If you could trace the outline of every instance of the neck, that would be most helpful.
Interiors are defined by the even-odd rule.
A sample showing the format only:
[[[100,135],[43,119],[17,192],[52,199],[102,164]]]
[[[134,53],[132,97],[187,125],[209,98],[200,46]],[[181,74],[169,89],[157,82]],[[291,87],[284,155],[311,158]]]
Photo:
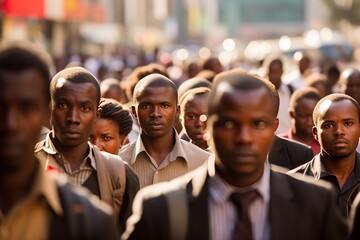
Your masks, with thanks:
[[[73,171],[79,168],[81,164],[84,160],[87,155],[88,155],[89,147],[87,142],[84,142],[76,146],[66,146],[62,145],[56,137],[52,140],[57,150],[62,154],[66,161],[70,164],[72,171]]]
[[[165,158],[172,150],[175,144],[174,137],[174,133],[175,132],[171,131],[171,134],[168,134],[160,138],[151,138],[147,136],[144,134],[141,135],[144,146],[146,150],[150,155],[153,159],[154,158],[158,165],[160,165]]]
[[[243,188],[248,187],[257,182],[262,176],[264,171],[264,167],[262,167],[258,169],[254,172],[250,174],[242,174],[231,172],[225,170],[220,167],[217,167],[217,172],[219,173],[220,177],[224,179],[227,183],[235,187],[239,188]]]
[[[345,183],[348,177],[352,172],[354,170],[356,159],[356,153],[355,150],[352,154],[346,157],[340,158],[335,158],[330,156],[323,152],[321,154],[321,159],[324,166],[326,170],[327,171],[337,177],[340,187],[341,188]]]
[[[0,173],[0,209],[5,215],[11,210],[13,206],[21,200],[28,194],[31,189],[32,184],[38,170],[39,166],[39,161],[35,158],[33,154],[29,154],[30,158],[25,161],[27,164],[23,166],[19,169],[15,171],[5,171]]]

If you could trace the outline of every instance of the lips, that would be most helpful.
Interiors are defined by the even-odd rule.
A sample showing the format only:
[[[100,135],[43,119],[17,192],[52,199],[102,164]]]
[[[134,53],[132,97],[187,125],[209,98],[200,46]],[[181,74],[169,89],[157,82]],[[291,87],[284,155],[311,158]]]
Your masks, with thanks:
[[[163,127],[163,125],[165,125],[160,122],[152,122],[148,124],[150,125],[149,126],[154,129],[158,129]]]
[[[332,144],[338,147],[341,147],[346,146],[350,143],[349,142],[347,139],[334,139],[336,140],[332,141]]]
[[[82,134],[78,131],[72,130],[68,130],[70,131],[66,131],[65,130],[64,135],[70,138],[74,138],[79,136],[80,135]]]

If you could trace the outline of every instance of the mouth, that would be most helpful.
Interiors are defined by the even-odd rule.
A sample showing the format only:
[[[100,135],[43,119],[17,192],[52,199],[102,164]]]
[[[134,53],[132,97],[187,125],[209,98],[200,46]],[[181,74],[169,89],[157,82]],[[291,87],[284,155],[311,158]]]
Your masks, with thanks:
[[[337,139],[332,142],[334,146],[339,147],[343,147],[348,145],[349,143],[349,141],[345,139]]]
[[[162,128],[163,126],[163,124],[162,123],[154,122],[149,124],[151,128],[156,129]]]
[[[77,131],[67,131],[63,134],[67,137],[70,138],[75,138],[81,135],[81,133]]]

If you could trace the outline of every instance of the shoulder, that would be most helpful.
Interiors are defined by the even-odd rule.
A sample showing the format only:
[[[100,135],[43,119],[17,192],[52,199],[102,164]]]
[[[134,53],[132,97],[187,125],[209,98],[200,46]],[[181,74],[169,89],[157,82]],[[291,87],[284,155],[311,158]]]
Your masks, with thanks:
[[[288,175],[293,175],[305,177],[305,175],[311,175],[312,171],[312,166],[314,162],[314,158],[308,162],[301,165],[287,172]],[[311,179],[313,179],[312,177]]]
[[[179,141],[186,154],[190,156],[198,156],[200,158],[208,158],[211,154],[209,152],[205,151],[192,143],[186,141],[181,139],[179,139]]]
[[[124,160],[124,161],[129,162],[131,157],[133,156],[135,150],[136,142],[138,140],[136,140],[132,142],[127,144],[121,148],[118,155]]]
[[[310,163],[307,163],[286,173],[287,169],[272,165],[272,178],[271,178],[275,185],[280,182],[286,182],[294,191],[317,192],[319,191],[325,193],[333,192],[334,190],[332,184],[328,182],[321,180],[314,181],[314,178],[310,176],[304,175],[295,170],[305,168]],[[315,196],[318,196],[318,192]]]
[[[93,195],[85,188],[77,188],[67,183],[57,182],[59,195],[63,208],[65,218],[72,222],[72,227],[76,227],[80,229],[79,231],[84,231],[83,233],[79,232],[79,234],[91,236],[95,239],[102,236],[102,237],[106,236],[107,239],[116,239],[118,234],[116,230],[115,217],[112,208],[98,199],[97,197]]]

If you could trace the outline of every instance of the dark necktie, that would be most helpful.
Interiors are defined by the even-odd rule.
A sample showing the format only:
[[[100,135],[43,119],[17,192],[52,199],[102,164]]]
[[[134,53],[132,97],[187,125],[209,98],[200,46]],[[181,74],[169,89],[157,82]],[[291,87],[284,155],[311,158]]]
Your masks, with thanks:
[[[233,203],[235,206],[237,210],[237,220],[234,231],[232,235],[232,240],[252,240],[253,238],[252,233],[251,222],[249,216],[249,207],[252,202],[259,196],[259,193],[255,190],[251,190],[250,192],[242,193],[233,193],[230,195],[230,199]]]

